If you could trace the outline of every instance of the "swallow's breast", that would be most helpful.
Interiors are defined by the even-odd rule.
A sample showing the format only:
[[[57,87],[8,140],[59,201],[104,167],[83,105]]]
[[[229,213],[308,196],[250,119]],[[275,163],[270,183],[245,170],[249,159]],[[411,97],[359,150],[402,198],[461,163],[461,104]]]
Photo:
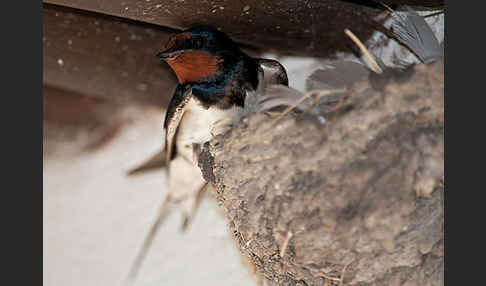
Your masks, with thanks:
[[[217,135],[219,128],[215,128],[220,124],[229,123],[231,120],[241,109],[240,107],[234,107],[229,109],[223,110],[215,106],[213,106],[206,108],[201,104],[197,98],[193,96],[187,104],[185,108],[185,111],[179,127],[176,140],[177,152],[187,159],[192,161],[192,147],[193,143],[202,144],[211,139],[212,135]]]

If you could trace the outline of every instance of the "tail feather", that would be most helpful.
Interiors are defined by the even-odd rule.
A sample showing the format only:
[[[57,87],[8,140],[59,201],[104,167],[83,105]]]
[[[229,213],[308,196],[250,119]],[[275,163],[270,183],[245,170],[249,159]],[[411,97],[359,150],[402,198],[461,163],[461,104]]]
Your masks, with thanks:
[[[147,254],[160,227],[168,216],[169,216],[174,206],[170,196],[167,196],[160,208],[158,212],[157,218],[151,227],[149,232],[145,238],[141,248],[136,257],[131,267],[128,275],[124,285],[128,286],[133,284],[135,281],[142,264]]]
[[[143,163],[137,167],[134,168],[127,172],[127,175],[130,176],[136,175],[150,171],[166,167],[166,151],[164,147],[163,149],[159,151]]]
[[[443,51],[434,33],[423,17],[419,15],[416,11],[406,5],[407,13],[398,13],[387,6],[391,13],[391,16],[394,21],[392,24],[391,34],[400,42],[407,47],[425,64],[429,64],[435,61],[439,58],[443,56]]]

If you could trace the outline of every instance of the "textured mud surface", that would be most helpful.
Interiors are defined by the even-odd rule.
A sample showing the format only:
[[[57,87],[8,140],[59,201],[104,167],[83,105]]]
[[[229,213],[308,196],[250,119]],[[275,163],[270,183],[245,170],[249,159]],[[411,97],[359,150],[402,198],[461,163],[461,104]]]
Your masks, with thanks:
[[[353,87],[350,98],[326,116],[328,120],[325,127],[310,115],[287,116],[275,126],[270,126],[269,116],[262,114],[251,116],[223,137],[213,141],[200,161],[205,177],[210,178],[216,187],[215,195],[230,222],[230,226],[242,252],[271,285],[443,285],[444,262],[443,235],[444,117],[443,62],[427,66],[419,66],[405,75],[390,75],[384,79],[364,78]]]

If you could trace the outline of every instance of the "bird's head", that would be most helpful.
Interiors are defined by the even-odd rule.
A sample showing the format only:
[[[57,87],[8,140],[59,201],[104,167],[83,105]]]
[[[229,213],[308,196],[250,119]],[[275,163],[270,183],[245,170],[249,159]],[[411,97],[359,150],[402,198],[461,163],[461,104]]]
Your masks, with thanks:
[[[205,26],[199,26],[187,29],[171,37],[168,41],[163,51],[157,54],[159,58],[167,62],[176,74],[180,84],[189,83],[195,83],[217,77],[221,72],[223,63],[235,53],[239,51],[235,44],[226,34],[211,27]]]

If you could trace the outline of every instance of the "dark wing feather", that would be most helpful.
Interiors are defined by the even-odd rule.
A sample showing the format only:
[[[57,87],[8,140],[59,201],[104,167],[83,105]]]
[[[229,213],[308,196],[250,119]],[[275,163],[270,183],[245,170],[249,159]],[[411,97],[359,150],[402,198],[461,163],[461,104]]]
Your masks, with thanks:
[[[162,150],[159,151],[150,158],[140,165],[128,171],[126,175],[130,176],[137,175],[149,171],[162,168],[167,167],[170,160],[174,158],[176,150],[173,148],[174,140],[177,130],[179,124],[184,112],[184,107],[190,98],[191,96],[191,90],[189,86],[178,85],[175,90],[168,107],[167,110],[164,123],[165,137],[165,145]]]
[[[287,74],[285,69],[279,62],[275,60],[259,58],[260,59],[255,59],[258,65],[262,68],[264,75],[264,80],[265,86],[273,85],[276,84],[288,86],[288,79]]]
[[[185,111],[185,107],[192,95],[190,87],[186,86],[178,85],[170,102],[165,116],[164,127],[166,135],[165,140],[165,164],[167,167],[168,172],[169,170],[169,164],[173,156],[175,139],[178,127]],[[142,248],[137,255],[128,275],[125,285],[132,285],[136,278],[139,270],[158,230],[160,226],[170,213],[171,209],[175,206],[169,193],[161,207],[156,221],[152,226],[148,235],[144,240]]]
[[[255,59],[263,74],[264,89],[258,99],[259,111],[266,111],[279,106],[289,106],[295,103],[303,94],[294,89],[288,87],[288,77],[285,68],[278,61],[270,59],[258,58],[260,59]]]
[[[170,102],[167,110],[165,119],[164,123],[165,135],[166,165],[169,167],[169,162],[174,156],[174,148],[175,138],[177,131],[179,125],[185,111],[185,107],[188,102],[192,96],[191,88],[188,86],[178,85]]]
[[[396,39],[410,49],[423,63],[428,64],[433,62],[443,56],[443,52],[438,41],[429,25],[426,22],[422,16],[406,5],[407,13],[403,16],[388,7],[391,13],[391,16],[394,21],[392,25],[393,29],[391,32]]]

